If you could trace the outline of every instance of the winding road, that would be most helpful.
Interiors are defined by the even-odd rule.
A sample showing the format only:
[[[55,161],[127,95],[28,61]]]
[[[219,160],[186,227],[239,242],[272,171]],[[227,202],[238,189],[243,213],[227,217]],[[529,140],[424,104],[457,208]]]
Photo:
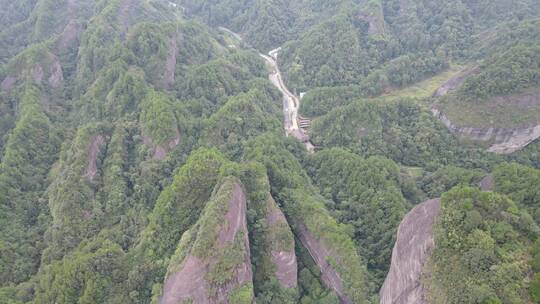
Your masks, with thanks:
[[[304,130],[298,124],[298,111],[300,104],[300,99],[288,89],[283,80],[282,74],[277,63],[277,57],[281,49],[282,48],[277,48],[266,54],[259,54],[265,61],[270,71],[269,78],[272,83],[283,95],[284,127],[287,135],[290,135],[296,138],[305,144],[306,148],[309,152],[315,152],[315,146],[310,142],[309,137]],[[239,41],[243,40],[240,35],[224,27],[219,27],[219,30],[226,32]]]

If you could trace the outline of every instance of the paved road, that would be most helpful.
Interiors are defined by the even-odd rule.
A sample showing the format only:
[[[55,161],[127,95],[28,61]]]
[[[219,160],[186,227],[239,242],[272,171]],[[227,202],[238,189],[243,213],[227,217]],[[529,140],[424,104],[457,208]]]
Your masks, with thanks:
[[[269,79],[273,84],[284,96],[283,104],[284,120],[284,127],[287,135],[290,135],[296,138],[305,144],[307,150],[313,152],[315,148],[309,140],[309,137],[304,130],[299,127],[298,122],[298,111],[300,103],[299,98],[292,93],[290,91],[285,84],[277,62],[277,57],[281,48],[277,48],[266,54],[259,54],[266,62],[270,70]],[[224,27],[219,27],[219,30],[223,31],[229,34],[239,41],[243,40],[240,35]]]

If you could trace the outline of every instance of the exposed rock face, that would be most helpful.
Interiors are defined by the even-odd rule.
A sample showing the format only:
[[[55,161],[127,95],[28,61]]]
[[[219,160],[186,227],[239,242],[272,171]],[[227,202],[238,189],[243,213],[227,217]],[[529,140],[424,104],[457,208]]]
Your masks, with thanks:
[[[175,76],[178,47],[177,43],[177,39],[174,35],[169,41],[169,49],[165,65],[163,80],[164,82],[163,84],[164,88],[169,89],[173,85],[175,80]]]
[[[122,0],[120,6],[118,18],[123,30],[123,34],[127,33],[128,30],[130,25],[130,13],[132,5],[133,0]]]
[[[152,149],[153,149],[153,154],[152,158],[156,160],[164,160],[167,156],[167,154],[177,146],[180,142],[180,134],[177,128],[175,137],[168,142],[165,146],[161,145],[155,145],[150,137],[147,136],[143,134],[143,143],[148,147]]]
[[[294,251],[271,251],[272,259],[273,262],[276,266],[276,276],[279,282],[283,287],[288,288],[297,288],[297,262],[296,255]]]
[[[410,0],[399,0],[399,15],[401,16],[407,13],[407,11],[413,9],[414,7],[414,3]]]
[[[99,151],[100,147],[105,143],[105,138],[101,135],[97,135],[93,137],[93,138],[88,148],[87,153],[87,165],[84,176],[91,180],[95,177],[98,171],[97,164],[97,158]]]
[[[336,256],[332,251],[319,240],[303,225],[299,225],[298,229],[298,236],[303,245],[304,245],[321,271],[321,278],[324,284],[338,295],[341,304],[351,304],[353,303],[349,296],[344,291],[343,281],[337,271],[328,263],[329,257]]]
[[[44,85],[48,84],[51,88],[57,89],[63,84],[64,78],[62,66],[57,56],[52,53],[48,52],[45,55],[49,63],[39,62],[32,65],[21,65],[14,74],[6,76],[1,82],[0,87],[2,90],[8,92],[12,90],[19,80],[24,80],[28,75],[34,83],[38,85]]]
[[[535,125],[537,126],[513,130],[512,134],[507,141],[495,144],[490,147],[487,151],[499,154],[510,154],[519,150],[525,147],[540,137],[540,125]]]
[[[512,129],[508,128],[485,128],[463,127],[458,126],[452,123],[446,115],[436,108],[432,108],[432,112],[452,133],[469,139],[474,141],[493,142],[493,145],[488,148],[488,151],[498,154],[510,154],[519,150],[525,147],[532,142],[540,137],[540,125],[528,126],[520,128],[516,128]]]
[[[80,36],[83,30],[81,25],[78,21],[74,20],[70,20],[64,29],[59,38],[56,44],[56,48],[58,52],[64,51],[72,46],[79,41]]]
[[[207,273],[207,266],[205,262],[191,255],[189,255],[183,263],[179,272],[168,278],[165,283],[163,296],[159,303],[162,304],[173,304],[182,303],[190,298],[195,303],[207,304],[211,303],[208,294],[210,286],[205,277]]]
[[[269,227],[270,233],[269,239],[267,242],[271,249],[270,248],[271,262],[275,265],[276,269],[275,275],[282,286],[286,288],[297,288],[297,263],[296,254],[294,248],[294,238],[284,215],[280,208],[276,205],[275,201],[270,197],[267,203],[269,205],[267,208],[266,221]],[[283,250],[283,248],[277,248],[278,241],[273,239],[272,233],[273,229],[280,229],[280,225],[287,228],[289,233],[289,247],[293,250]]]
[[[481,180],[479,185],[481,190],[484,191],[493,191],[495,183],[494,177],[492,174],[488,174]]]
[[[39,65],[34,66],[31,71],[31,75],[33,80],[36,84],[41,84],[42,81],[44,76],[44,72],[42,66],[38,64]]]
[[[229,200],[226,214],[218,227],[215,227],[219,233],[213,250],[217,252],[221,250],[230,250],[225,248],[231,244],[239,234],[242,234],[243,248],[243,261],[234,268],[232,278],[223,284],[213,285],[208,280],[208,274],[213,265],[217,263],[211,252],[208,258],[201,258],[189,253],[180,265],[179,270],[172,274],[166,279],[163,290],[163,294],[159,302],[161,304],[176,304],[191,301],[198,304],[229,303],[228,297],[232,291],[239,287],[252,284],[252,274],[249,245],[246,215],[246,196],[244,190],[238,182],[235,182]]]
[[[0,86],[3,91],[10,91],[13,87],[17,81],[17,78],[13,76],[6,76],[2,82]]]
[[[425,291],[420,280],[422,276],[424,264],[428,259],[434,247],[433,228],[434,221],[440,210],[440,199],[433,199],[420,204],[412,209],[405,217],[399,226],[395,245],[393,250],[390,270],[380,291],[380,304],[427,304],[426,300]]]
[[[448,92],[453,91],[460,87],[470,75],[477,73],[479,70],[478,66],[473,66],[475,67],[469,67],[462,71],[457,75],[451,78],[445,82],[442,86],[438,88],[434,94],[434,97],[440,97],[446,95]]]
[[[51,87],[56,88],[60,87],[64,80],[63,75],[62,67],[58,61],[55,61],[52,65],[49,78],[48,77],[48,82]]]
[[[369,36],[379,35],[383,35],[385,32],[385,24],[384,15],[382,10],[382,6],[378,5],[376,8],[370,7],[361,12],[360,13],[359,17],[369,23],[368,32]]]

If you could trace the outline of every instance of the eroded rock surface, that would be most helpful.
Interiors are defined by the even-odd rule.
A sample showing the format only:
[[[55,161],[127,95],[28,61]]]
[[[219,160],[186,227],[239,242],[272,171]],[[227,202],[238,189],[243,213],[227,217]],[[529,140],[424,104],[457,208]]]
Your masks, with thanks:
[[[164,74],[163,79],[164,83],[163,84],[164,88],[168,89],[174,84],[177,59],[178,45],[176,36],[172,36],[169,41],[169,48],[165,64]]]
[[[328,247],[319,240],[303,225],[299,225],[298,230],[298,236],[301,242],[307,249],[314,261],[321,271],[321,278],[324,284],[330,289],[336,293],[339,298],[341,304],[346,304],[353,303],[349,296],[345,293],[343,281],[337,271],[332,267],[328,261],[331,256],[337,256]]]
[[[473,141],[488,142],[494,143],[488,148],[488,151],[498,154],[510,154],[519,150],[525,147],[540,137],[540,125],[525,126],[518,128],[496,128],[492,127],[488,128],[484,128],[464,127],[455,125],[446,115],[436,108],[432,108],[433,115],[439,119],[443,125],[445,125],[452,133]]]
[[[44,76],[44,72],[42,66],[39,64],[38,64],[31,69],[31,74],[33,81],[37,84],[41,84],[42,81]]]
[[[17,78],[13,76],[6,76],[2,82],[0,86],[3,91],[10,91],[14,86],[17,81]]]
[[[297,288],[297,263],[296,254],[294,248],[294,238],[287,221],[283,213],[271,197],[270,198],[267,203],[268,204],[266,217],[266,221],[269,227],[269,239],[267,242],[270,249],[271,260],[276,268],[275,275],[281,285],[286,288]],[[272,235],[272,231],[276,231],[277,237],[283,237],[282,233],[279,233],[278,229],[287,229],[289,235],[288,244],[287,244],[290,249],[281,248],[277,245],[281,241],[272,239],[276,237]]]
[[[58,52],[62,52],[71,47],[79,41],[81,33],[82,33],[83,29],[80,23],[76,20],[70,20],[64,29],[56,43],[56,48]]]
[[[492,174],[488,174],[481,180],[479,185],[481,190],[484,191],[492,191],[494,190],[495,182],[494,177]]]
[[[130,24],[130,13],[132,5],[133,0],[122,0],[120,4],[120,6],[118,18],[121,26],[125,36],[125,34],[129,28]]]
[[[98,171],[97,164],[97,157],[99,153],[100,148],[105,142],[105,138],[101,135],[97,135],[93,137],[93,138],[87,150],[87,165],[84,176],[91,180],[96,176]]]
[[[152,149],[153,153],[151,154],[153,154],[152,158],[156,160],[163,160],[167,157],[168,153],[176,147],[180,142],[181,138],[180,133],[177,128],[175,137],[170,140],[169,141],[166,145],[156,145],[154,144],[152,139],[148,136],[143,134],[143,137],[142,135],[144,145]]]
[[[540,125],[537,125],[533,127],[525,127],[527,128],[513,130],[513,131],[506,141],[499,143],[494,144],[490,147],[489,147],[488,151],[498,154],[510,154],[520,150],[528,145],[540,137]]]
[[[252,275],[246,214],[246,195],[239,182],[234,182],[227,207],[227,212],[216,229],[219,233],[213,249],[217,252],[221,250],[233,250],[228,247],[241,235],[243,244],[243,260],[235,267],[231,278],[222,284],[213,284],[207,279],[211,269],[219,261],[215,260],[213,251],[205,258],[198,257],[189,252],[180,265],[179,270],[168,276],[165,282],[162,295],[159,304],[175,304],[187,302],[207,304],[220,303],[229,303],[229,295],[237,288],[252,284]],[[224,188],[222,184],[220,191]]]
[[[425,290],[421,283],[421,279],[425,263],[428,259],[434,247],[433,228],[434,221],[440,210],[440,199],[432,199],[418,205],[407,214],[399,226],[397,234],[396,242],[393,249],[390,270],[380,291],[380,304],[427,304],[426,300]]]
[[[51,66],[50,75],[48,79],[48,82],[51,87],[56,88],[60,87],[62,84],[64,79],[63,75],[63,71],[59,61],[55,61]]]

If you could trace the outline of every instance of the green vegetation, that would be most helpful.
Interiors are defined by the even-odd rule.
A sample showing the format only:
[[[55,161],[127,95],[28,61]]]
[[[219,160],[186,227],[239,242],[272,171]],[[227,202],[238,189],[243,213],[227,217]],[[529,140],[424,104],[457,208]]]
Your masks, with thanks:
[[[495,55],[487,59],[480,67],[481,71],[478,75],[468,78],[460,89],[458,93],[460,97],[469,99],[468,101],[480,100],[499,95],[507,95],[533,86],[540,85],[540,54],[540,46],[524,46],[520,45],[509,49],[507,52]]]
[[[398,225],[412,205],[442,195],[443,211],[437,222],[430,288],[436,303],[515,303],[540,302],[540,247],[538,242],[540,142],[505,158],[486,153],[473,144],[457,140],[428,110],[433,102],[459,119],[512,126],[538,122],[538,105],[533,99],[515,100],[521,96],[538,94],[539,14],[537,1],[349,0],[182,0],[106,1],[0,0],[0,241],[0,303],[160,303],[167,282],[190,256],[206,263],[205,279],[210,283],[209,297],[226,287],[229,303],[339,303],[338,288],[322,278],[326,271],[336,271],[342,282],[334,282],[353,303],[377,303],[379,290],[387,271]],[[303,144],[283,132],[282,96],[269,80],[264,60],[258,55],[281,46],[278,63],[288,87],[297,94],[306,91],[301,103],[301,115],[313,118],[309,134],[318,151],[307,153]],[[239,185],[247,198],[246,231],[242,227],[225,245],[219,241],[232,191]],[[296,255],[297,275],[287,288],[280,279],[273,251]],[[477,67],[462,87],[439,100],[432,98],[433,91],[464,68]],[[481,193],[475,186],[490,171],[494,178],[494,193]],[[242,35],[242,44],[218,28],[223,25]],[[240,283],[234,280],[239,267],[252,270]]]
[[[178,131],[178,124],[171,101],[165,95],[155,92],[149,92],[146,98],[142,102],[141,107],[142,107],[140,119],[143,131],[145,135],[149,136],[153,144],[158,145],[166,145],[170,141],[179,136]]]
[[[540,83],[540,55],[540,49],[537,43],[530,45],[531,41],[525,41],[502,52],[498,52],[486,58],[479,67],[479,72],[469,77],[457,91],[440,101],[442,111],[456,124],[461,126],[482,127],[520,127],[525,125],[538,123],[540,115],[540,103],[534,101],[539,93],[538,87]]]
[[[245,232],[241,230],[235,232],[232,241],[223,243],[220,236],[227,224],[235,225],[228,222],[225,216],[230,210],[230,202],[234,193],[234,187],[241,186],[240,181],[234,177],[226,177],[216,185],[214,192],[205,207],[198,221],[182,238],[170,265],[168,272],[170,274],[178,271],[184,259],[189,256],[195,256],[209,266],[205,277],[210,286],[209,293],[215,292],[212,288],[229,284],[238,284],[235,277],[237,270],[245,260],[248,249],[244,240]],[[228,294],[228,298],[239,302],[233,303],[252,303],[253,288],[250,284],[242,286],[237,286]]]
[[[50,214],[52,218],[52,224],[46,233],[50,244],[43,254],[43,261],[50,261],[62,258],[67,253],[77,247],[81,241],[98,233],[103,220],[103,211],[101,203],[95,197],[97,180],[93,178],[98,175],[104,150],[106,131],[103,125],[92,124],[81,127],[69,148],[62,151],[58,165],[54,173],[54,180],[51,184],[48,193]]]
[[[303,116],[312,117],[320,116],[326,114],[335,108],[347,105],[356,100],[362,97],[378,96],[381,95],[387,100],[403,99],[412,98],[429,102],[429,99],[438,88],[446,81],[457,74],[462,69],[458,66],[454,66],[443,72],[419,82],[416,82],[439,71],[423,71],[412,67],[419,63],[411,62],[407,63],[408,55],[397,59],[383,68],[374,71],[357,85],[338,86],[328,87],[319,87],[309,90],[303,98],[299,108]],[[438,68],[446,68],[446,64],[438,61]],[[431,57],[430,59],[437,62],[437,58]],[[403,78],[408,79],[403,83]],[[406,67],[399,71],[400,67]],[[395,82],[398,78],[400,82]]]
[[[327,207],[334,212],[337,219],[341,222],[351,225],[354,230],[354,239],[358,245],[360,254],[367,260],[368,270],[372,271],[378,280],[377,284],[381,284],[387,272],[397,227],[403,217],[408,206],[401,193],[399,169],[395,163],[382,157],[372,157],[364,160],[358,155],[338,149],[333,149],[317,153],[310,161],[310,169],[315,183],[321,190],[323,195],[334,203]]]
[[[507,195],[522,208],[528,211],[535,221],[540,224],[540,197],[538,194],[538,184],[540,181],[540,171],[535,169],[514,163],[504,163],[497,166],[493,171],[495,182],[495,189],[496,191]]]
[[[252,303],[253,299],[252,297],[253,293],[253,286],[249,285],[245,285],[241,287],[239,287],[232,292],[228,299],[230,303],[248,304]]]
[[[146,255],[157,258],[161,258],[172,255],[182,233],[190,227],[198,218],[212,192],[217,181],[219,170],[225,161],[222,155],[214,150],[201,150],[192,154],[186,163],[176,174],[170,186],[163,190],[156,203],[147,227],[144,231],[139,245]],[[161,242],[154,242],[158,235]],[[179,220],[184,221],[186,224],[178,223]]]
[[[123,250],[117,245],[106,240],[98,240],[81,247],[64,260],[55,262],[40,270],[40,279],[35,286],[35,303],[124,303],[130,300],[123,286],[126,275],[126,267]],[[31,297],[31,293],[24,296]]]
[[[435,226],[435,248],[430,264],[432,276],[429,280],[430,294],[433,303],[522,303],[528,301],[526,276],[530,271],[528,248],[529,244],[528,237],[533,237],[539,230],[526,211],[522,211],[506,196],[494,193],[483,193],[476,189],[463,187],[457,187],[442,196],[442,209]]]
[[[58,140],[51,122],[43,112],[39,104],[40,92],[37,88],[30,86],[22,93],[21,108],[21,113],[14,129],[6,144],[5,152],[0,167],[0,254],[1,258],[0,277],[0,284],[17,283],[25,281],[36,272],[39,265],[40,256],[44,246],[43,234],[48,224],[45,217],[47,210],[44,194],[47,184],[47,175],[55,159],[55,154],[58,144]]]
[[[422,177],[421,184],[422,190],[430,197],[440,197],[445,192],[456,186],[474,186],[479,184],[481,180],[486,174],[481,169],[467,169],[449,165],[450,166],[445,166],[438,169],[434,172],[430,172]]]
[[[261,133],[278,130],[281,124],[279,120],[280,111],[278,107],[279,104],[274,101],[279,99],[274,90],[265,85],[260,89],[256,87],[245,93],[240,94],[230,98],[223,107],[207,120],[201,135],[201,142],[203,145],[216,146],[224,151],[228,151],[235,158],[240,158],[244,141]],[[254,85],[260,86],[256,82]]]
[[[414,100],[408,99],[398,99],[393,101],[375,100],[358,100],[346,106],[337,108],[313,121],[311,132],[313,142],[318,145],[329,147],[347,147],[360,154],[369,155],[383,155],[399,163],[411,166],[425,166],[432,167],[438,164],[461,163],[468,166],[473,162],[478,167],[483,167],[493,157],[477,151],[460,148],[456,139],[426,110]]]
[[[323,198],[316,194],[306,175],[300,174],[303,170],[293,170],[297,168],[301,168],[301,166],[291,153],[287,151],[283,143],[277,138],[270,135],[265,135],[254,140],[249,147],[246,154],[250,160],[256,160],[265,164],[267,168],[272,190],[279,192],[278,201],[283,205],[284,211],[295,234],[307,232],[311,234],[332,252],[331,264],[343,280],[346,294],[356,302],[361,303],[365,300],[367,292],[366,271],[352,241],[350,228],[343,224],[338,223],[329,213],[325,207]]]

